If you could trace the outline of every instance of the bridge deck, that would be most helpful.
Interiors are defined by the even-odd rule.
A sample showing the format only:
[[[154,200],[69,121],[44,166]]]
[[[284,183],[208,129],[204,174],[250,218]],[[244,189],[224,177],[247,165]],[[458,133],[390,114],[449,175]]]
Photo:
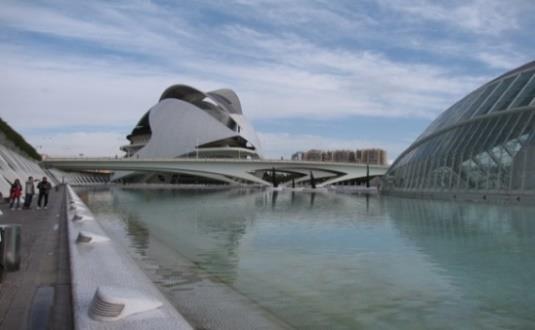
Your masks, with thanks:
[[[367,175],[374,176],[386,174],[388,167],[383,165],[371,165],[355,163],[308,161],[278,160],[254,159],[253,160],[239,159],[185,158],[158,158],[152,159],[120,158],[57,158],[44,160],[43,164],[48,167],[70,170],[100,170],[121,171],[181,173],[191,175],[202,176],[213,179],[220,178],[221,181],[231,183],[246,182],[268,186],[272,184],[254,174],[263,171],[268,171],[273,169],[283,172],[297,172],[306,176],[313,172],[310,176],[318,177],[318,172],[328,175],[321,175],[327,179],[317,186],[324,186],[344,181],[366,177]]]

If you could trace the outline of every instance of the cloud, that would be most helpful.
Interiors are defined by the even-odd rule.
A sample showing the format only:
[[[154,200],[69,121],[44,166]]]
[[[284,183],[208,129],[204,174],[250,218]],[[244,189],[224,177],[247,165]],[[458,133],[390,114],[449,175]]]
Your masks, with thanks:
[[[511,30],[520,29],[520,24],[518,20],[519,15],[517,3],[513,3],[496,0],[484,0],[452,1],[440,2],[425,0],[393,1],[380,0],[379,3],[386,8],[398,11],[419,19],[443,23],[468,33],[498,35]]]
[[[491,67],[499,69],[511,69],[511,63],[518,63],[516,64],[526,63],[529,59],[527,56],[511,50],[509,51],[503,49],[499,51],[481,51],[474,54],[477,58]]]
[[[114,132],[90,132],[78,131],[80,132],[66,133],[38,134],[30,134],[26,136],[29,142],[37,148],[38,152],[45,154],[51,157],[77,157],[81,156],[88,157],[111,157],[124,154],[119,149],[120,146],[126,144],[125,135]]]
[[[231,62],[223,63],[218,59],[185,57],[176,66],[162,66],[120,58],[93,59],[87,55],[59,55],[46,53],[21,55],[22,50],[7,47],[0,57],[7,79],[0,83],[7,95],[0,100],[2,108],[16,110],[17,116],[7,114],[8,119],[25,126],[56,126],[60,123],[83,126],[98,119],[98,124],[127,125],[135,121],[154,103],[161,92],[169,85],[180,82],[206,89],[228,86],[236,90],[242,99],[247,114],[253,118],[337,117],[351,115],[394,116],[415,116],[431,118],[457,98],[482,82],[485,78],[466,76],[452,77],[448,71],[433,65],[403,63],[392,60],[379,53],[364,51],[350,53],[342,49],[326,49],[296,36],[277,37],[233,25],[221,33],[232,44],[243,43],[250,46],[242,55],[263,54],[260,61]],[[48,115],[42,121],[35,121],[44,110]]]
[[[0,70],[4,76],[0,83],[2,116],[17,128],[27,131],[70,132],[74,129],[89,134],[93,126],[124,136],[147,109],[156,102],[161,92],[172,83],[186,83],[205,91],[228,86],[235,90],[241,99],[246,115],[254,120],[300,118],[320,120],[324,118],[354,118],[358,116],[432,118],[466,94],[502,71],[520,64],[530,53],[513,38],[496,39],[497,35],[517,32],[528,26],[518,9],[504,8],[500,2],[492,1],[485,7],[481,1],[453,2],[451,6],[420,0],[404,2],[386,2],[379,0],[360,2],[347,1],[335,2],[299,0],[288,2],[273,0],[216,2],[199,0],[177,8],[173,5],[148,1],[129,1],[53,2],[49,4],[5,1],[0,12]],[[327,131],[322,138],[330,140]]]

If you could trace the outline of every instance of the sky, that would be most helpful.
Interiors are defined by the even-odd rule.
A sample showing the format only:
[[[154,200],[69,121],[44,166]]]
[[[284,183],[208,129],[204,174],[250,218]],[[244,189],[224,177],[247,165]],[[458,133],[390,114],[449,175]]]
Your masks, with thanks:
[[[121,156],[119,146],[128,143],[126,136],[145,112],[156,103],[164,89],[173,84],[187,84],[204,91],[230,87],[238,94],[245,114],[257,131],[267,158],[287,158],[296,151],[311,149],[352,149],[374,147],[386,149],[392,162],[425,128],[435,117],[465,95],[496,76],[534,59],[535,0],[461,0],[457,1],[399,0],[237,0],[154,1],[144,0],[107,1],[0,1],[0,115],[42,153],[54,156]]]

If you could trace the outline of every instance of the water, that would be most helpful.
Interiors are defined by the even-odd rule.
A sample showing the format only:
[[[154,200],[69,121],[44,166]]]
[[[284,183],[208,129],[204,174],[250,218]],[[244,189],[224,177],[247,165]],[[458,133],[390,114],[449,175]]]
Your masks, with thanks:
[[[183,312],[201,326],[223,328],[212,321],[203,324],[202,316],[217,310],[215,317],[230,317],[217,304],[221,299],[210,299],[209,308],[198,301],[191,304],[191,299],[203,300],[201,293],[222,291],[206,282],[215,283],[243,296],[250,305],[262,310],[265,315],[297,329],[470,329],[535,328],[535,293],[533,283],[535,275],[535,208],[359,196],[333,193],[251,191],[131,190],[114,188],[106,191],[82,191],[81,195],[112,236],[123,242],[149,275]]]

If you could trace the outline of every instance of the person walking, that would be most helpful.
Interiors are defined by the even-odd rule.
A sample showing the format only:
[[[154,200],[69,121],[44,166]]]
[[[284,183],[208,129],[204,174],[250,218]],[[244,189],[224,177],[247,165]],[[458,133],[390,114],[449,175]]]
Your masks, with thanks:
[[[35,193],[35,188],[33,178],[31,175],[25,183],[25,197],[23,209],[31,209],[31,205],[33,197]]]
[[[38,191],[39,189],[38,204],[37,209],[39,209],[42,207],[45,209],[47,209],[49,191],[50,191],[52,187],[50,183],[51,182],[48,182],[46,177],[43,177],[42,181],[37,185]],[[44,199],[44,204],[43,202]]]
[[[17,178],[11,186],[10,193],[10,209],[15,209],[15,208],[20,210],[20,199],[22,192],[22,187],[19,180]],[[15,203],[16,201],[16,205],[15,207]]]

